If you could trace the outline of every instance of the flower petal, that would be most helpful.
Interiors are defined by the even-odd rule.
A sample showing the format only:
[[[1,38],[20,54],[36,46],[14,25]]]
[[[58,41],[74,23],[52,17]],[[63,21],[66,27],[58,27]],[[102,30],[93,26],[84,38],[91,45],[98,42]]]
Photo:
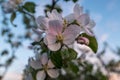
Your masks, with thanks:
[[[62,30],[63,26],[61,21],[57,20],[52,20],[50,21],[49,22],[49,27],[48,31],[54,34],[54,35],[58,35],[57,34],[62,32]]]
[[[36,76],[36,79],[39,80],[44,80],[46,76],[45,72],[42,70],[43,71],[39,71]]]
[[[55,66],[50,59],[48,62],[48,68],[54,68]]]
[[[90,29],[94,27],[96,25],[94,21],[92,20],[90,20],[89,25],[88,23],[87,28],[91,28]]]
[[[94,34],[92,30],[88,28],[84,28],[85,32],[86,33],[91,36],[94,36]]]
[[[47,70],[48,75],[52,78],[56,78],[60,75],[59,74],[58,70],[52,69],[48,69],[50,70]]]
[[[36,20],[37,24],[38,24],[40,29],[42,30],[46,30],[48,26],[47,21],[47,19],[45,17],[41,16],[39,16]]]
[[[68,23],[70,23],[74,21],[75,19],[74,14],[70,14],[66,16],[65,19]]]
[[[48,62],[48,57],[46,53],[45,53],[43,54],[42,55],[40,59],[42,64],[42,65],[46,65]]]
[[[80,31],[80,27],[79,27],[76,25],[69,25],[71,26],[67,27],[63,33],[64,38],[63,43],[68,45],[72,44],[77,36],[78,34],[79,36]]]
[[[53,44],[48,44],[48,48],[52,51],[56,51],[60,49],[61,48],[61,44],[59,43],[55,43]]]
[[[80,16],[83,12],[83,7],[80,7],[79,4],[77,4],[75,5],[73,11],[74,9],[74,14],[76,18]]]
[[[54,18],[54,20],[58,20],[62,21],[62,15],[61,14],[57,12],[58,11],[54,9],[52,12],[52,14]]]
[[[32,58],[30,58],[29,61],[30,66],[35,69],[39,69],[42,68],[41,64],[39,60],[35,60]]]
[[[90,19],[88,15],[89,14],[83,14],[80,16],[79,17],[77,20],[79,24],[83,27],[89,24]]]
[[[52,33],[47,33],[46,38],[48,46],[49,45],[56,43],[56,39],[57,41],[56,36],[57,35],[55,35]]]

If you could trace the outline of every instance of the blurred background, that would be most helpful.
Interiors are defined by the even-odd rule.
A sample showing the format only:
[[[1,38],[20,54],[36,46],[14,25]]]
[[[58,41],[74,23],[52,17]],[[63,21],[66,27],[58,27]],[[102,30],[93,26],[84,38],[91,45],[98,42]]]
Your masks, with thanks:
[[[120,80],[120,36],[119,38],[120,32],[120,0],[25,0],[19,5],[24,5],[22,8],[26,9],[24,10],[20,8],[21,9],[19,9],[9,13],[4,11],[3,3],[7,2],[9,0],[0,0],[0,49],[0,80],[22,80],[23,78],[23,71],[25,67],[28,62],[28,58],[34,56],[34,51],[29,48],[31,43],[37,38],[36,34],[32,31],[32,29],[37,27],[34,17],[36,18],[41,15],[46,17],[46,12],[49,11],[53,11],[51,10],[56,9],[64,16],[65,16],[73,12],[73,8],[75,4],[76,3],[77,3],[82,6],[83,6],[85,12],[87,12],[90,16],[96,23],[96,25],[93,29],[98,42],[99,46],[98,52],[93,56],[95,56],[93,60],[91,58],[91,64],[93,65],[97,63],[97,65],[101,64],[104,69],[102,74],[106,73],[105,72],[105,71],[109,72],[109,80]],[[105,79],[96,79],[99,80],[107,80]],[[30,2],[29,5],[25,3]]]

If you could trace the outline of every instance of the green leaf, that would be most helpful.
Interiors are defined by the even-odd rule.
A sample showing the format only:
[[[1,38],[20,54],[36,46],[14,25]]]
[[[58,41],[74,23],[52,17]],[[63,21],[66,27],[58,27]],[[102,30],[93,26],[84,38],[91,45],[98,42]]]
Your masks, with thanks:
[[[72,62],[70,62],[69,65],[69,69],[73,70],[71,71],[73,72],[77,74],[77,73],[79,70],[78,66]]]
[[[69,54],[68,52],[69,56],[69,58],[70,60],[78,58],[77,57],[77,52],[73,49],[69,48],[68,50]]]
[[[68,49],[64,49],[66,50],[62,51],[63,57],[68,60],[71,60],[76,59],[77,55],[77,52],[74,50],[70,48]]]
[[[52,52],[51,50],[50,55],[51,60],[53,63],[57,68],[61,68],[63,64],[62,63],[62,59],[61,52],[60,51]]]
[[[10,21],[14,27],[18,26],[13,23],[13,22],[16,17],[16,13],[14,11],[11,15]]]
[[[34,13],[35,13],[35,7],[36,7],[35,3],[31,2],[26,2],[23,6],[23,8],[29,12]]]
[[[98,49],[98,44],[96,38],[94,36],[90,36],[85,33],[83,33],[80,35],[89,39],[89,45],[88,45],[92,50],[95,54],[96,53]]]

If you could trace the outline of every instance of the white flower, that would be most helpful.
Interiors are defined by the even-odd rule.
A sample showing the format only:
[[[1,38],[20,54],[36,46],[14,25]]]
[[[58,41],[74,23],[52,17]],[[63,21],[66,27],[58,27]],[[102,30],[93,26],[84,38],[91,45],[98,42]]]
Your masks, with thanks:
[[[51,20],[58,20],[62,21],[63,19],[62,20],[62,15],[60,14],[55,10],[54,10],[50,13],[51,12],[47,12],[47,15],[48,17],[39,16],[36,20],[37,23],[39,27],[38,28],[43,31],[46,31],[48,28],[48,22]]]
[[[65,20],[69,23],[74,22],[72,21],[76,21],[79,25],[81,29],[80,28],[81,32],[82,32],[82,31],[87,33],[88,35],[93,36],[94,35],[91,29],[95,26],[95,22],[94,21],[90,19],[89,15],[85,13],[83,13],[83,8],[77,4],[74,6],[73,12],[74,11],[73,13],[65,17]]]
[[[16,10],[18,5],[23,1],[21,0],[9,0],[8,2],[4,2],[2,5],[2,8],[5,13],[10,13]]]
[[[47,12],[48,19],[51,20],[58,20],[63,21],[62,15],[55,10],[54,10],[50,13],[51,12]]]
[[[62,44],[67,45],[71,45],[75,40],[75,39],[80,32],[80,28],[76,25],[71,25],[64,29],[64,26],[61,21],[57,20],[53,20],[49,21],[49,28],[46,34],[45,41],[44,41],[47,45],[50,50],[55,51],[59,50],[61,48]]]
[[[50,59],[49,60],[46,53],[44,53],[39,59],[33,60],[35,59],[30,59],[29,62],[32,68],[37,69],[41,69],[41,70],[37,72],[36,79],[39,80],[44,80],[46,76],[46,72],[51,78],[57,78],[59,75],[58,69],[54,69],[54,67],[55,67]]]

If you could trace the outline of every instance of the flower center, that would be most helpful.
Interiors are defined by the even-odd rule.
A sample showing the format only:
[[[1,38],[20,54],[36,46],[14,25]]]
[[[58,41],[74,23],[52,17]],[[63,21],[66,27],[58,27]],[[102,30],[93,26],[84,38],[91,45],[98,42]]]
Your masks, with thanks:
[[[55,37],[57,37],[57,41],[61,41],[59,42],[63,41],[63,35],[61,34],[59,34]]]
[[[46,72],[48,68],[47,69],[47,64],[45,65],[43,65],[43,68]]]

